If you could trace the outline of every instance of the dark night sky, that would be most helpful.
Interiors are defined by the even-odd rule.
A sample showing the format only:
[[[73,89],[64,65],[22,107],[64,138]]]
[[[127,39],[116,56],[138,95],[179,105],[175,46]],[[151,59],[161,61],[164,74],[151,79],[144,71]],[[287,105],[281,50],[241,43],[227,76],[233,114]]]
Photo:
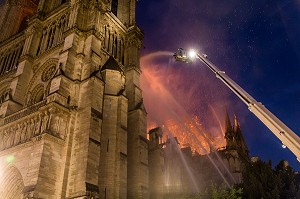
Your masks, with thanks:
[[[145,35],[142,53],[143,57],[159,51],[169,56],[156,56],[147,62],[142,62],[142,71],[152,69],[162,85],[172,93],[174,98],[190,114],[198,115],[206,129],[210,129],[208,125],[214,119],[211,115],[211,105],[223,121],[226,106],[231,116],[235,113],[240,121],[245,138],[250,150],[251,155],[260,157],[266,161],[271,159],[274,166],[282,159],[287,159],[295,170],[300,170],[300,165],[293,154],[287,149],[283,149],[280,142],[247,108],[237,97],[202,64],[198,61],[189,65],[185,65],[172,61],[168,51],[174,52],[179,47],[196,49],[200,52],[208,55],[210,60],[223,70],[244,89],[258,101],[262,102],[265,106],[295,132],[300,136],[300,36],[300,1],[294,0],[287,1],[281,0],[247,0],[243,1],[237,0],[150,0],[139,0],[137,4],[137,19],[139,27],[143,30]],[[143,89],[146,106],[150,118],[158,117],[155,112],[151,110],[154,102],[159,103],[155,96],[147,89]]]

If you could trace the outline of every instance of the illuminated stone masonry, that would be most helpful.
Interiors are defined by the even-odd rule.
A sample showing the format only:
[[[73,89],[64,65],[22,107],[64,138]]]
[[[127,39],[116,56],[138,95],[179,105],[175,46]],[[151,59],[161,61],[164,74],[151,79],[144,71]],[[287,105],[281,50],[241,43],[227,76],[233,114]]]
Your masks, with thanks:
[[[5,0],[0,5],[0,27],[2,31],[0,39],[0,198],[103,198],[107,199],[126,198],[130,199],[149,198],[148,143],[146,136],[146,112],[144,108],[140,83],[139,51],[142,45],[143,34],[136,25],[135,16],[135,0],[26,0]]]
[[[8,149],[8,148],[24,143],[33,139],[39,139],[40,134],[46,133],[50,134],[61,139],[64,139],[67,133],[67,127],[69,119],[68,114],[64,107],[60,107],[59,105],[55,105],[49,104],[51,106],[46,106],[46,101],[42,101],[32,106],[18,112],[7,117],[3,120],[4,125],[0,127],[0,150]]]

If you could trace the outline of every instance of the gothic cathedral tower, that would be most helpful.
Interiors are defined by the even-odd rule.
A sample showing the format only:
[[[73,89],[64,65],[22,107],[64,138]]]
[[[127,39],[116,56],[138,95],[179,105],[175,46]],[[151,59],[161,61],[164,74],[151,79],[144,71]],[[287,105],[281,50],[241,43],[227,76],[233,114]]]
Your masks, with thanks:
[[[140,78],[139,55],[143,34],[136,25],[135,16],[136,0],[1,0],[0,5],[0,169],[0,198],[45,198],[49,199],[66,198],[136,199],[149,198],[148,187],[148,141],[146,137],[146,112],[144,108],[140,86]]]

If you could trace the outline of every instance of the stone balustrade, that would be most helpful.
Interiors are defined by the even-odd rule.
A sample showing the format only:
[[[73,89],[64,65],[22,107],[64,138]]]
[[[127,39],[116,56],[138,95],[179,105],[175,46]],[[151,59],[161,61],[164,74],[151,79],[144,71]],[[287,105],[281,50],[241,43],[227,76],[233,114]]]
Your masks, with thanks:
[[[15,113],[4,118],[4,125],[17,120],[31,114],[32,113],[37,111],[38,109],[46,104],[46,100],[44,100],[42,101],[37,103],[33,105],[19,111]]]

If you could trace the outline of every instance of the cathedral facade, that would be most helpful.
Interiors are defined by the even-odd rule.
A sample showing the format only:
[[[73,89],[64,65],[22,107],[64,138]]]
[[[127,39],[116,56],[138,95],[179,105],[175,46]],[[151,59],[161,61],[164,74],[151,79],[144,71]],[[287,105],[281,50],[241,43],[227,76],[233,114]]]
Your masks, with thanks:
[[[141,30],[136,26],[135,15],[136,0],[5,0],[0,2],[0,143],[0,198],[54,198],[101,198],[105,199],[128,198],[149,198],[148,140],[146,138],[146,113],[143,104],[140,80],[139,53],[143,36]]]

